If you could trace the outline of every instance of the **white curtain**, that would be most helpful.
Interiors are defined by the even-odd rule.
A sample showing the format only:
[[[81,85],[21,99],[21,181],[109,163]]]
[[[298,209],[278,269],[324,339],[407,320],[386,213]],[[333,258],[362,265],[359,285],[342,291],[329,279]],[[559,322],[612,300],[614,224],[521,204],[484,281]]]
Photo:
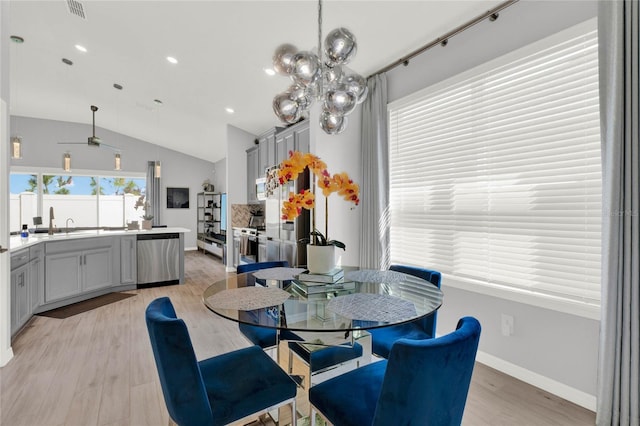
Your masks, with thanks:
[[[160,216],[161,212],[161,178],[155,176],[155,169],[156,161],[148,161],[146,180],[146,198],[150,205],[150,211],[147,213],[153,215],[152,225],[161,225],[161,220]]]
[[[601,128],[602,139],[603,206],[602,245],[602,304],[596,424],[600,426],[640,425],[640,221],[639,101],[639,39],[640,7],[637,0],[600,1],[599,8]]]
[[[368,96],[363,105],[361,134],[362,138],[362,156],[361,161],[363,172],[363,176],[361,180],[361,194],[362,216],[360,238],[360,267],[372,269],[386,269],[389,265],[389,218],[388,147],[387,114],[387,83],[386,74],[382,73],[373,76],[368,79]]]

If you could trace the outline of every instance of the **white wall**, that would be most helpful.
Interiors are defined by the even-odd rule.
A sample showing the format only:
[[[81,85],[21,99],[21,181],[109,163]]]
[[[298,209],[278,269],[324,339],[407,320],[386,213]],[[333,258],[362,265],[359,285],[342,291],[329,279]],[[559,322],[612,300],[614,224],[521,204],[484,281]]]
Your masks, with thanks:
[[[0,245],[4,248],[9,247],[9,185],[8,181],[9,159],[9,104],[10,100],[9,91],[9,2],[0,1]],[[10,281],[9,252],[0,253],[0,367],[4,366],[13,356],[11,345],[10,322]]]
[[[97,127],[96,135],[100,136],[103,142],[120,148],[122,159],[122,173],[132,172],[146,174],[147,161],[160,160],[162,165],[161,190],[162,208],[160,216],[162,224],[173,227],[183,227],[192,231],[185,234],[185,249],[196,249],[197,193],[202,191],[202,184],[206,178],[214,182],[216,165],[210,162],[140,140]],[[116,174],[113,170],[114,162],[114,152],[108,148],[83,145],[61,145],[57,142],[86,141],[92,131],[91,125],[22,117],[11,117],[11,134],[18,134],[22,136],[23,158],[19,160],[11,159],[11,166],[22,171],[29,168],[53,171],[58,174],[62,173],[62,155],[69,150],[72,156],[72,172],[95,171]],[[189,188],[189,209],[166,209],[166,191],[167,187]],[[225,174],[223,169],[216,174]]]
[[[231,222],[231,204],[247,204],[247,165],[246,150],[254,145],[254,141],[256,136],[231,125],[227,125],[227,170],[226,174],[227,194],[227,217],[230,224]],[[233,239],[231,236],[231,228],[229,224],[227,236],[227,270],[234,270],[233,265]]]
[[[445,334],[453,330],[460,317],[473,314],[483,325],[478,360],[595,411],[596,380],[599,330],[599,321],[449,287],[444,281],[443,288],[445,294],[444,303],[438,314],[438,334]],[[597,1],[544,1],[522,0],[500,13],[499,19],[494,22],[484,21],[450,40],[446,49],[438,46],[411,60],[409,66],[401,66],[387,73],[390,102],[568,27],[597,15]],[[349,127],[339,136],[326,136],[317,125],[318,111],[312,109],[311,124],[311,150],[327,162],[330,171],[347,171],[361,186],[366,185],[361,176],[361,106],[350,115]],[[342,240],[348,245],[343,264],[358,265],[360,208],[350,212],[345,202],[330,200],[330,233],[333,238]],[[509,337],[501,336],[500,317],[503,312],[515,318],[515,334]],[[424,266],[429,266],[429,259],[424,259]]]
[[[346,172],[357,183],[362,186],[360,127],[361,123],[361,106],[348,116],[348,124],[345,130],[339,135],[328,135],[319,127],[319,118],[320,108],[318,104],[312,108],[310,118],[311,140],[311,151],[320,157],[327,165],[328,170],[331,174]],[[329,196],[329,215],[328,238],[338,240],[346,244],[345,252],[339,249],[335,252],[341,256],[341,265],[359,265],[359,239],[362,207],[353,208],[353,203],[345,201],[337,193]],[[324,197],[321,192],[317,192],[316,211],[316,226],[323,234],[325,229],[324,220]]]

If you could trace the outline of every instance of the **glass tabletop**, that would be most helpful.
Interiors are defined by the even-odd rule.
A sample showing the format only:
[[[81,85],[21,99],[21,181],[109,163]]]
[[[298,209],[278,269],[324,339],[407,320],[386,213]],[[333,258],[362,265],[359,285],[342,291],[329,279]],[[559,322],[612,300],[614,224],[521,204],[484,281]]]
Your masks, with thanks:
[[[305,270],[297,268],[272,268],[230,276],[214,283],[203,292],[203,303],[213,312],[223,317],[240,323],[282,330],[319,332],[364,330],[395,325],[416,320],[433,312],[441,306],[443,297],[442,291],[429,282],[413,276],[393,271],[363,270],[351,267],[344,267],[344,275],[338,282],[326,284],[298,279],[298,275]]]

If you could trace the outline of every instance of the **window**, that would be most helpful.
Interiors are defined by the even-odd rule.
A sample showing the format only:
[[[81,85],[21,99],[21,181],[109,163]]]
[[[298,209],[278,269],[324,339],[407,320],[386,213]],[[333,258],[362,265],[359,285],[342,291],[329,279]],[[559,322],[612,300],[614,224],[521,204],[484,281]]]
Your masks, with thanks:
[[[601,183],[597,45],[596,23],[592,20],[526,47],[389,105],[391,262],[428,266],[444,272],[443,283],[590,317],[597,318],[600,298],[600,251]]]
[[[44,173],[10,173],[10,229],[15,232],[21,228],[20,224],[27,224],[32,228],[34,216],[42,216],[42,226],[48,227],[50,207],[54,209],[54,226],[64,227],[68,218],[73,219],[73,227],[123,227],[132,220],[140,222],[145,209],[140,208],[140,198],[144,199],[146,184],[146,179],[134,176],[94,176],[72,175],[55,175]]]

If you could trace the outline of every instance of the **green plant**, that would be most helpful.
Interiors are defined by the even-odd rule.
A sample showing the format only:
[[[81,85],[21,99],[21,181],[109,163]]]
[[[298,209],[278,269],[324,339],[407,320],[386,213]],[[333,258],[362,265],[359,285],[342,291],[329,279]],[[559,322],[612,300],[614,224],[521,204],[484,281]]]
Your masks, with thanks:
[[[309,234],[313,239],[313,245],[326,246],[332,245],[345,250],[347,245],[337,240],[327,240],[324,234],[322,234],[319,230],[315,229]],[[304,244],[308,244],[311,242],[311,238],[303,238],[297,242]]]

